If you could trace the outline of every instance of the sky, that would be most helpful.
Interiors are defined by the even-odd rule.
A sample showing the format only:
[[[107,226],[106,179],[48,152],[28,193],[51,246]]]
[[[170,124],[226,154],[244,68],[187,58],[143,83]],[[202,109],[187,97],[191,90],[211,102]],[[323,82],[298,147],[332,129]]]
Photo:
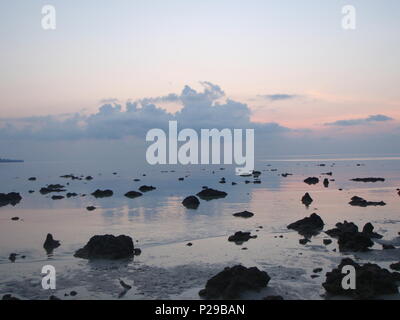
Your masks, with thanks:
[[[396,0],[350,0],[346,1],[294,0],[228,0],[158,0],[146,1],[124,0],[109,1],[103,0],[70,1],[54,0],[1,0],[0,5],[0,156],[11,156],[40,158],[61,145],[87,146],[75,149],[98,148],[99,139],[126,148],[127,139],[141,143],[147,129],[165,126],[165,122],[172,119],[187,127],[255,127],[264,154],[289,154],[343,152],[390,154],[398,152],[400,127],[400,2]],[[56,30],[44,30],[41,25],[43,5],[53,5],[56,10]],[[356,30],[344,30],[341,25],[343,5],[353,5],[356,10]],[[41,152],[31,153],[33,147]]]

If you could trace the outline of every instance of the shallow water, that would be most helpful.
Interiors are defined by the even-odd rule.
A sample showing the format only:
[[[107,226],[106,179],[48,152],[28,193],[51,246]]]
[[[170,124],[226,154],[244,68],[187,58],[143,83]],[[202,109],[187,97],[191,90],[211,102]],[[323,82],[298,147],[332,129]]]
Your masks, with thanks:
[[[45,162],[33,162],[0,164],[1,192],[20,192],[23,198],[19,205],[0,207],[0,294],[11,293],[27,299],[47,299],[52,293],[64,299],[198,299],[198,292],[209,278],[228,266],[240,263],[266,270],[272,279],[265,291],[255,294],[247,294],[244,298],[257,299],[270,294],[281,295],[287,299],[318,299],[327,298],[321,284],[325,278],[325,273],[337,265],[345,255],[333,251],[336,247],[336,239],[330,246],[324,246],[322,240],[329,237],[322,232],[306,246],[299,245],[300,235],[287,229],[288,224],[316,212],[324,219],[326,231],[342,220],[354,221],[361,228],[367,222],[372,222],[376,232],[383,234],[386,241],[396,239],[398,244],[400,198],[396,190],[400,185],[400,157],[391,156],[385,158],[329,157],[270,159],[259,161],[256,169],[261,171],[261,184],[244,183],[252,178],[234,176],[234,167],[222,166],[159,166],[153,167],[131,163]],[[85,244],[94,234],[127,234],[135,240],[135,246],[142,249],[142,254],[131,261],[90,263],[73,257],[73,253]],[[180,203],[187,196],[200,192],[203,185],[228,192],[227,198],[202,202],[197,210],[187,210]],[[400,249],[382,251],[378,242],[371,252],[355,255],[361,262],[370,261],[386,267],[400,260]],[[65,185],[68,192],[77,192],[79,197],[52,201],[51,195],[40,195],[39,189],[49,183],[59,183]],[[41,267],[48,264],[55,266],[57,271],[57,289],[51,292],[41,289]],[[372,201],[386,201],[385,207],[352,208],[348,203],[354,194]],[[228,236],[239,230],[250,231],[259,237],[239,246],[226,240]],[[52,233],[62,244],[48,257],[42,246],[47,233]],[[125,193],[145,184],[158,188],[134,200],[124,197]],[[321,184],[309,186],[302,181],[310,175],[335,179],[327,189]],[[89,194],[97,189],[113,189],[114,197],[97,200]],[[349,181],[357,177],[384,177],[386,182],[366,183]],[[92,181],[63,179],[59,176],[69,174],[94,176]],[[231,214],[244,210],[254,212],[255,216],[249,219],[236,218]],[[315,201],[307,209],[299,200],[308,191]],[[121,297],[122,288],[119,284],[119,278],[134,287]],[[319,267],[324,269],[317,279],[311,279],[312,270]],[[19,253],[15,264],[8,261],[9,253]],[[73,289],[79,294],[74,297],[64,295]],[[90,204],[98,208],[90,213],[85,209]],[[226,177],[227,184],[219,184],[220,177]],[[332,177],[320,174],[333,171]],[[32,176],[37,177],[37,181],[27,181]],[[10,221],[17,215],[20,221]],[[398,295],[384,298],[399,299]],[[294,174],[285,178],[282,173]],[[134,182],[133,178],[140,178],[141,182]],[[181,177],[185,177],[185,181],[177,181]],[[190,240],[192,247],[185,246]],[[233,187],[232,181],[239,183]]]

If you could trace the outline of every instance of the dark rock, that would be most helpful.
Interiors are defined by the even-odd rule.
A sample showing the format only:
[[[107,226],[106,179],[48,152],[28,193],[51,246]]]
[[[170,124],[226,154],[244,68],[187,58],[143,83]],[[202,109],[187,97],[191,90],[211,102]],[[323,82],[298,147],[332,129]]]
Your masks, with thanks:
[[[92,197],[93,196],[96,198],[102,198],[109,197],[113,196],[113,191],[111,190],[101,190],[97,189],[96,191],[92,193]]]
[[[144,185],[142,186],[138,189],[142,192],[147,192],[152,191],[156,189],[156,187]]]
[[[305,245],[310,242],[311,242],[309,239],[305,238],[301,239],[300,238],[299,242],[301,245]]]
[[[360,232],[345,232],[341,234],[340,234],[338,239],[339,251],[344,252],[359,252],[368,251],[370,246],[371,247],[375,244],[371,241],[370,237]]]
[[[283,173],[282,175],[281,173],[281,176],[287,178],[285,177],[291,176],[294,174],[287,173]]]
[[[88,210],[86,211],[92,211],[96,210],[96,207],[94,206],[89,206],[85,208]]]
[[[331,172],[325,172],[327,173],[322,173],[322,175],[325,175],[332,176],[333,173]]]
[[[323,184],[326,188],[329,187],[329,183],[330,183],[328,179],[326,177],[323,182]]]
[[[77,292],[76,291],[72,291],[68,294],[70,294],[70,296],[76,296],[77,294]]]
[[[58,184],[50,184],[45,187],[41,188],[40,191],[41,194],[44,195],[51,193],[65,192],[65,186]]]
[[[210,200],[214,199],[225,198],[227,195],[227,193],[225,192],[209,188],[206,188],[201,191],[202,192],[197,193],[197,196],[204,200]]]
[[[358,226],[351,222],[343,221],[345,222],[341,223],[340,222],[336,224],[336,228],[326,231],[326,235],[327,234],[332,237],[338,237],[342,234],[346,232],[348,232],[353,233],[358,232]]]
[[[330,239],[323,239],[323,244],[326,245],[330,245],[332,242],[332,240]]]
[[[263,298],[263,300],[268,301],[278,301],[283,300],[285,299],[281,296],[277,295],[269,295],[271,296],[267,296]]]
[[[131,237],[123,235],[116,237],[112,235],[97,235],[92,237],[89,241],[84,247],[80,249],[75,252],[74,257],[76,257],[90,260],[101,259],[113,260],[129,258],[133,256],[134,252],[134,247],[133,242]]]
[[[310,195],[311,194],[307,193],[302,197],[302,200],[301,200],[304,205],[309,206],[313,201],[313,200]]]
[[[313,273],[319,273],[323,271],[323,269],[321,268],[317,268],[313,270]]]
[[[350,296],[357,299],[370,299],[379,295],[392,294],[398,294],[397,276],[389,271],[380,267],[377,265],[368,263],[363,265],[359,265],[349,258],[345,258],[336,269],[334,269],[326,274],[326,280],[322,285],[328,293],[335,295],[341,295]],[[342,286],[342,280],[345,275],[342,272],[343,267],[349,265],[354,267],[356,271],[356,289],[351,289],[345,290]]]
[[[92,176],[88,176],[84,179],[88,181],[94,180],[93,179],[93,177]]]
[[[49,298],[49,300],[55,301],[62,300],[60,298],[54,295],[51,295]]]
[[[136,256],[140,256],[142,252],[140,248],[134,248],[134,255]]]
[[[234,242],[237,244],[242,244],[243,242],[247,242],[248,240],[257,238],[257,236],[255,235],[253,236],[252,237],[250,232],[244,232],[238,231],[240,232],[237,232],[233,235],[228,238],[229,243],[230,242]]]
[[[314,212],[311,216],[297,221],[287,226],[289,227],[286,228],[291,229],[296,231],[300,234],[307,237],[318,234],[323,228],[324,224],[324,223],[320,216],[319,216],[315,213]]]
[[[254,213],[248,211],[244,211],[242,212],[234,213],[233,216],[237,217],[246,218],[250,218],[254,216]]]
[[[262,173],[259,171],[253,171],[252,174],[254,177],[259,177]]]
[[[315,177],[310,177],[306,179],[305,178],[304,182],[310,185],[318,184],[319,182],[319,178]]]
[[[14,253],[12,253],[10,254],[8,259],[12,262],[15,262],[18,254]]]
[[[19,219],[19,217],[12,217],[11,220],[14,221],[18,221]]]
[[[390,265],[390,268],[397,271],[400,271],[400,262],[396,263],[394,263]]]
[[[232,182],[231,185],[233,186],[238,184],[236,182]]]
[[[362,232],[367,235],[371,238],[379,239],[383,238],[383,236],[379,234],[374,232],[374,226],[370,223],[368,223],[364,225]]]
[[[182,205],[189,209],[197,209],[200,204],[200,203],[199,199],[195,196],[188,196],[182,201]]]
[[[143,194],[139,192],[135,191],[130,191],[126,193],[125,196],[126,197],[132,199],[142,196]]]
[[[15,297],[10,294],[5,294],[4,296],[3,294],[2,300],[7,301],[15,301],[20,300],[19,298]]]
[[[240,298],[241,294],[246,291],[259,291],[267,286],[270,280],[270,278],[266,272],[262,271],[255,267],[249,268],[239,265],[232,267],[228,267],[218,274],[207,281],[205,288],[199,292],[200,296],[206,299],[236,299]]]
[[[355,206],[365,207],[370,206],[384,206],[387,204],[383,201],[377,202],[368,201],[360,197],[356,196],[353,197],[352,197],[350,202],[349,203],[350,205]]]
[[[79,195],[76,193],[67,193],[66,196],[67,198],[76,197]]]
[[[54,195],[54,197],[53,195],[51,199],[54,200],[59,200],[64,199],[64,196],[56,195]]]
[[[351,181],[360,182],[383,182],[386,180],[383,178],[379,178],[369,177],[367,178],[359,178],[351,179]]]
[[[185,245],[190,247],[194,245],[190,242]]]
[[[51,254],[55,248],[59,247],[60,245],[60,241],[58,240],[54,240],[52,234],[48,233],[45,241],[43,245],[43,246],[47,253],[47,254]]]
[[[21,195],[20,194],[15,192],[13,192],[6,194],[4,193],[0,193],[0,207],[10,205],[14,206],[18,204],[22,199]]]
[[[35,181],[38,179],[35,177],[31,177],[27,180],[30,181]]]
[[[184,178],[182,177],[177,179],[179,180],[177,181],[184,181]]]
[[[388,244],[383,244],[382,246],[383,250],[391,250],[396,249],[395,246]]]

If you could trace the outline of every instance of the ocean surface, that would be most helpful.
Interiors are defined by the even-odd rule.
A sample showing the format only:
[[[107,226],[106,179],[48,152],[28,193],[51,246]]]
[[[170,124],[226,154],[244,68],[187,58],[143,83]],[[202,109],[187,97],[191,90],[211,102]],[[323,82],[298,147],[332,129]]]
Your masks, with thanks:
[[[235,176],[234,166],[151,166],[125,162],[118,163],[88,162],[32,162],[0,164],[0,193],[19,192],[23,198],[17,205],[0,207],[0,294],[10,293],[24,299],[47,299],[52,295],[65,299],[199,299],[198,291],[204,287],[208,279],[228,266],[242,264],[248,267],[255,266],[269,274],[272,279],[266,289],[258,293],[244,294],[243,299],[260,299],[268,295],[280,295],[287,299],[331,299],[321,285],[325,279],[325,273],[337,266],[343,257],[349,256],[361,262],[374,262],[386,268],[392,263],[400,261],[400,249],[382,250],[381,242],[400,245],[400,197],[396,189],[400,187],[400,157],[396,155],[381,157],[339,156],[335,155],[264,159],[257,161],[256,170],[261,171],[260,184],[253,184],[253,178]],[[375,231],[383,235],[383,240],[377,240],[372,250],[366,253],[345,254],[338,252],[335,238],[331,245],[325,246],[322,241],[330,237],[322,232],[306,245],[299,245],[300,234],[285,228],[289,224],[314,212],[321,216],[325,223],[324,231],[333,228],[337,222],[352,221],[360,227],[370,221],[375,227]],[[109,262],[105,261],[91,262],[73,257],[74,252],[85,245],[92,236],[100,234],[129,235],[135,240],[135,247],[142,249],[142,254],[129,261]],[[224,199],[202,201],[197,210],[186,209],[181,203],[185,197],[201,192],[203,185],[229,193]],[[44,195],[39,193],[40,188],[55,183],[64,185],[68,192],[76,192],[78,197],[52,201],[52,194]],[[45,264],[56,267],[57,277],[56,290],[43,290],[41,269]],[[362,208],[350,206],[349,201],[355,195],[374,201],[385,201],[387,206]],[[250,231],[258,237],[240,245],[226,241],[235,231]],[[62,243],[51,255],[47,255],[42,246],[48,232]],[[137,189],[142,185],[153,185],[157,189],[135,199],[129,199],[124,196],[126,192]],[[302,181],[311,176],[334,179],[326,189],[321,182],[311,187]],[[115,194],[109,198],[97,199],[89,195],[97,189],[111,189]],[[383,177],[386,182],[366,183],[349,181],[358,177]],[[60,178],[66,174],[93,176],[91,181]],[[309,192],[314,200],[309,209],[300,202],[305,192]],[[237,218],[231,214],[245,210],[253,212],[255,216],[249,219]],[[124,295],[119,280],[133,286]],[[317,278],[311,278],[314,268],[324,268]],[[19,254],[15,262],[8,260],[11,253]],[[95,211],[86,211],[87,206],[98,207]],[[225,184],[218,183],[223,176],[226,180]],[[383,298],[396,299],[400,297],[396,295]],[[76,296],[68,295],[72,290],[77,292]],[[11,217],[20,217],[19,221],[12,221]],[[37,181],[27,181],[31,177],[36,177]],[[283,178],[282,173],[293,174]],[[332,171],[332,176],[322,175]]]

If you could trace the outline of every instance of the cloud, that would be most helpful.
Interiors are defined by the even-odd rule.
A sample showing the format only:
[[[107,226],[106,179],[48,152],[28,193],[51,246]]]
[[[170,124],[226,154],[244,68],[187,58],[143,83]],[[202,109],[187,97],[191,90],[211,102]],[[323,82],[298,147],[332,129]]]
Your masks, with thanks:
[[[35,117],[11,119],[0,119],[0,139],[54,140],[105,139],[121,139],[127,137],[144,137],[149,129],[156,128],[167,130],[169,120],[177,120],[179,128],[192,128],[197,130],[211,128],[239,128],[244,129],[253,128],[260,132],[265,132],[271,134],[278,134],[290,130],[276,123],[255,123],[250,120],[251,111],[247,105],[233,100],[226,97],[224,91],[217,85],[207,82],[200,82],[204,90],[198,91],[186,85],[180,94],[172,93],[165,96],[150,97],[128,102],[124,106],[115,99],[107,99],[95,114],[88,115],[80,113],[68,115]],[[178,102],[183,106],[178,112],[171,113],[156,104],[163,102]]]
[[[338,120],[334,122],[329,123],[325,123],[326,126],[352,126],[363,125],[376,122],[383,122],[390,121],[394,120],[394,119],[385,115],[379,114],[377,115],[371,115],[366,118],[351,119],[345,120]]]
[[[295,99],[300,97],[300,95],[292,94],[285,94],[279,93],[281,94],[275,94],[259,95],[259,97],[261,97],[267,100],[274,101],[278,101]]]

